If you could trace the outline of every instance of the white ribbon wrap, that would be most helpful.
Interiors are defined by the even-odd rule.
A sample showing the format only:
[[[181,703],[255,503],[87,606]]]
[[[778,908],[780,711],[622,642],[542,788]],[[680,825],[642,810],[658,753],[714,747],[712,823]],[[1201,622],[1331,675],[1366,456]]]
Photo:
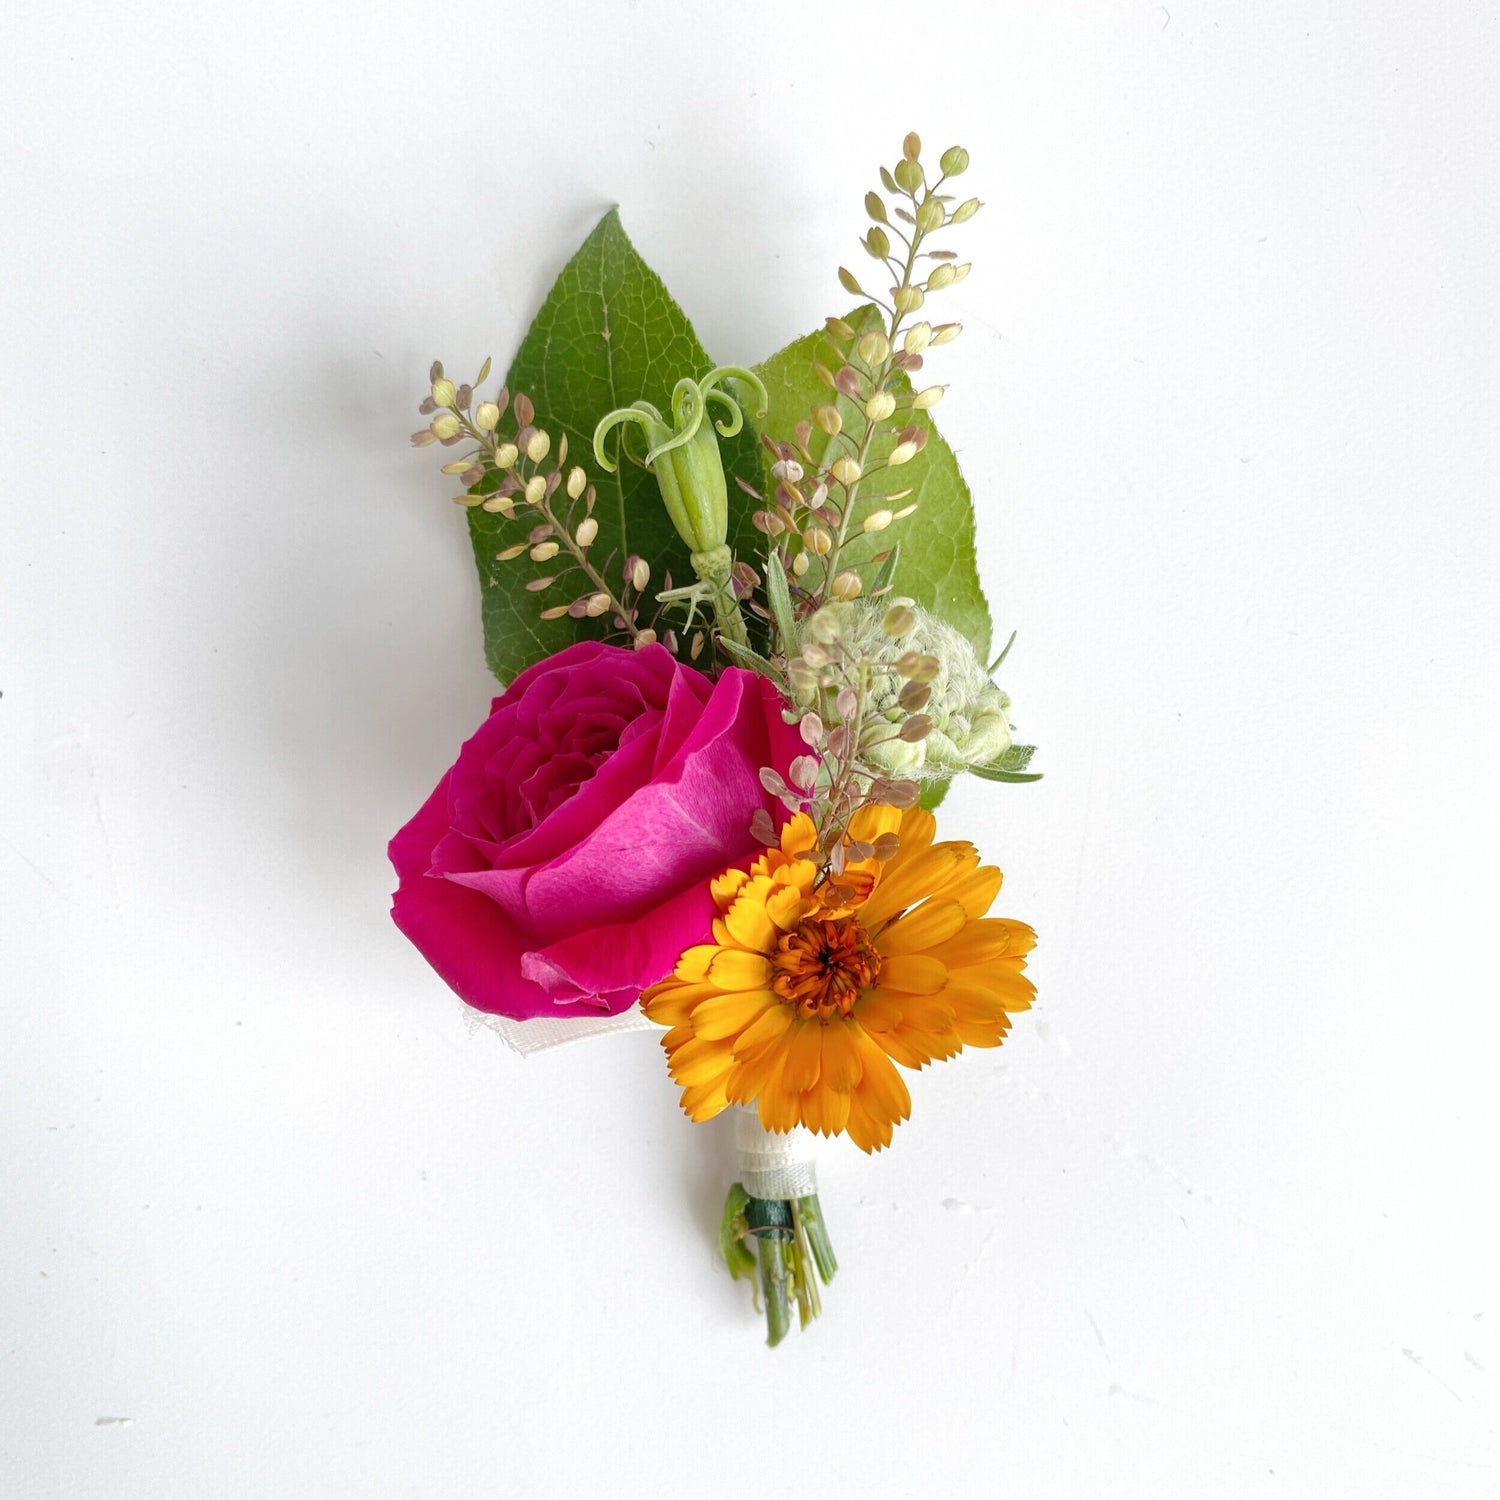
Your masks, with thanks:
[[[526,1055],[603,1034],[639,1030],[654,1030],[661,1034],[662,1028],[643,1018],[637,1005],[615,1016],[601,1015],[598,1019],[573,1017],[543,1018],[519,1021],[507,1017],[465,1010],[472,1028],[483,1027],[493,1030],[516,1052]]]
[[[752,1197],[769,1200],[802,1198],[817,1193],[814,1135],[800,1126],[785,1134],[764,1131],[754,1106],[734,1106],[734,1137],[738,1179]]]

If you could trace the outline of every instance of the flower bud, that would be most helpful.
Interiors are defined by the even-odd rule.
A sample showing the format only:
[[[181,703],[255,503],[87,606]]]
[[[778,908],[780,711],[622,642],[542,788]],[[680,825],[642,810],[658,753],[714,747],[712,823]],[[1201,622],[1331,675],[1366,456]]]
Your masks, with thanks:
[[[905,161],[914,163],[918,160],[921,150],[920,136],[914,130],[906,135],[903,142],[903,157]]]
[[[837,436],[842,429],[842,418],[836,406],[831,404],[825,404],[814,408],[813,418],[815,423],[821,431],[830,436]]]
[[[917,614],[909,605],[901,604],[892,606],[885,614],[881,623],[882,633],[893,639],[899,639],[908,634],[917,626]]]

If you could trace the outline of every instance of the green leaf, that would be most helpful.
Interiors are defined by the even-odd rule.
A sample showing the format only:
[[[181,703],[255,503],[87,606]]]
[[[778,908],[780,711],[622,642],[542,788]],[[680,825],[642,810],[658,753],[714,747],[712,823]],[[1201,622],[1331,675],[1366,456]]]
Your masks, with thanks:
[[[981,660],[985,660],[991,640],[991,621],[976,568],[973,502],[953,453],[924,412],[904,414],[900,422],[922,428],[929,436],[924,450],[908,464],[872,474],[859,484],[854,529],[869,512],[887,507],[886,496],[909,487],[914,493],[889,508],[918,503],[918,513],[882,532],[866,535],[853,529],[839,566],[868,561],[900,540],[904,545],[893,585],[897,593],[912,598],[968,636]],[[760,428],[778,440],[790,441],[797,424],[807,419],[815,406],[836,402],[846,430],[859,439],[866,429],[861,407],[830,390],[814,373],[814,361],[829,362],[830,354],[822,329],[793,343],[755,368],[768,390],[769,411]],[[867,305],[845,319],[859,332],[885,326],[879,310]],[[890,423],[872,450],[872,459],[883,459],[895,444],[896,423]],[[814,427],[808,445],[815,458],[823,460],[834,440]],[[912,390],[904,375],[892,388],[899,393]],[[758,477],[773,490],[768,474]]]
[[[919,805],[927,811],[934,811],[941,805],[951,787],[951,778],[942,778],[921,783],[921,791],[919,797]]]
[[[617,590],[625,556],[638,552],[651,566],[650,595],[664,587],[667,572],[679,586],[693,578],[687,550],[667,516],[653,474],[626,460],[616,475],[601,474],[591,455],[596,422],[611,410],[643,398],[666,410],[677,379],[704,375],[713,365],[684,313],[632,246],[614,208],[603,217],[559,275],[516,354],[505,381],[512,394],[525,393],[535,404],[537,425],[551,433],[555,452],[559,436],[567,435],[570,464],[582,464],[599,493],[594,515],[600,527],[589,557]],[[524,506],[514,522],[476,507],[467,512],[481,586],[486,659],[494,674],[505,682],[528,665],[582,638],[608,634],[610,620],[538,619],[542,608],[568,602],[591,586],[576,572],[539,593],[525,591],[527,581],[561,572],[561,557],[539,567],[524,557],[503,563],[495,557],[502,548],[524,540],[529,527]],[[758,473],[758,443],[750,421],[736,437],[719,439],[726,472]],[[749,502],[731,506],[730,542],[740,556],[754,553],[756,539]],[[642,614],[647,621],[653,607],[648,599]]]
[[[1012,744],[997,761],[988,766],[975,766],[968,768],[970,773],[989,781],[1018,783],[1042,780],[1042,773],[1028,773],[1027,769],[1034,754],[1036,746]]]

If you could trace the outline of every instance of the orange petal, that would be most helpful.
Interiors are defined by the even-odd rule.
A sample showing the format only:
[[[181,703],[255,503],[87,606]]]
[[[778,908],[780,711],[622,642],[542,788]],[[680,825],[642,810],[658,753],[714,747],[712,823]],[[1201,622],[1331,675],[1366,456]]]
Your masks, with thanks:
[[[682,1108],[695,1121],[700,1122],[713,1117],[723,1110],[727,1103],[722,1082],[684,1089],[682,1097]]]
[[[818,1087],[802,1096],[799,1103],[799,1110],[803,1124],[810,1130],[825,1135],[839,1134],[847,1123],[850,1106],[849,1093],[832,1090],[821,1083]]]
[[[864,1070],[850,1022],[833,1021],[823,1028],[820,1078],[823,1086],[836,1092],[846,1093],[859,1083]]]
[[[953,901],[933,898],[884,926],[874,945],[887,958],[900,954],[921,953],[957,935],[969,920],[963,905]]]
[[[766,910],[765,897],[771,887],[768,880],[756,880],[749,883],[719,921],[714,922],[715,936],[722,942],[719,931],[721,924],[731,940],[739,947],[753,953],[763,954],[771,948],[778,933]]]
[[[880,971],[880,988],[916,995],[928,995],[940,991],[947,982],[948,972],[944,963],[931,956],[923,954],[898,954],[883,960]]]
[[[885,867],[880,883],[861,911],[861,922],[868,927],[890,920],[906,908],[924,900],[953,876],[959,868],[962,851],[956,844],[941,844],[920,851],[907,860],[900,854]]]
[[[785,1003],[768,1007],[759,1014],[733,1042],[733,1052],[736,1059],[748,1058],[759,1054],[762,1048],[780,1043],[795,1018],[795,1011]]]
[[[714,944],[705,944],[688,948],[680,956],[674,969],[674,977],[680,981],[692,983],[702,982],[706,979],[710,963],[720,950]]]
[[[792,1093],[805,1093],[817,1083],[820,1076],[823,1026],[820,1022],[801,1020],[790,1030],[785,1040],[785,1060],[781,1085]]]
[[[782,1004],[772,991],[752,989],[715,995],[696,1006],[692,1016],[692,1025],[697,1038],[716,1040],[736,1036],[747,1027],[769,1006]]]
[[[694,1007],[702,1000],[717,992],[712,986],[705,984],[685,984],[670,979],[643,992],[641,1000],[641,1011],[646,1018],[660,1025],[675,1027],[686,1023]]]
[[[708,965],[706,977],[713,985],[724,991],[740,991],[764,988],[769,984],[771,976],[771,963],[764,953],[719,948]]]
[[[777,1088],[760,1092],[756,1101],[761,1124],[766,1131],[779,1132],[791,1131],[800,1121],[799,1096]]]
[[[959,902],[972,920],[983,917],[999,892],[1003,878],[1000,870],[992,866],[983,866],[950,882],[941,893],[944,899]]]
[[[863,1069],[860,1083],[854,1093],[873,1115],[894,1122],[908,1118],[910,1111],[910,1096],[904,1081],[884,1051],[860,1029],[855,1028],[855,1039]]]

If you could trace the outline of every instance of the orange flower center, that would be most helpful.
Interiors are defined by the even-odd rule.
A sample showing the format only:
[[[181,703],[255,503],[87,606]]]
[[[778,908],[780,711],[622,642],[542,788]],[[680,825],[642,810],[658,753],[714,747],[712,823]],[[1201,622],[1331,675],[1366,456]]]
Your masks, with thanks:
[[[828,1020],[849,1015],[862,990],[876,984],[882,960],[865,931],[852,916],[833,919],[812,918],[801,921],[795,931],[780,938],[773,960],[774,974],[771,985],[773,991],[795,1007],[803,1017]]]

